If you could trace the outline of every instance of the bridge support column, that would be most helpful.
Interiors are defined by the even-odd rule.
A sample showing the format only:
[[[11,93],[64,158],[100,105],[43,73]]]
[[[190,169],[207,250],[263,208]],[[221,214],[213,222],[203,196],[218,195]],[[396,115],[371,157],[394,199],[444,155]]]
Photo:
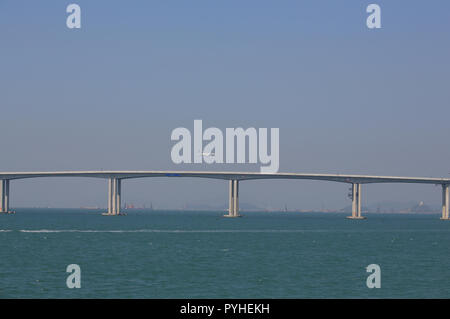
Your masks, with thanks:
[[[0,180],[0,213],[15,213],[9,210],[9,203],[10,202],[9,198],[10,190],[10,180]]]
[[[443,186],[442,184],[442,215],[441,219],[444,220],[449,220],[449,203],[450,205],[449,198],[449,186],[448,184],[444,184]]]
[[[112,214],[112,180],[110,177],[108,180],[108,209],[107,214],[110,215]]]
[[[121,215],[120,211],[121,205],[121,179],[115,178],[109,178],[108,181],[108,212],[103,214],[104,215]]]
[[[352,183],[352,215],[347,217],[347,218],[352,219],[365,219],[365,217],[361,216],[361,184],[359,183]]]
[[[4,180],[0,180],[0,212],[2,213],[4,212],[5,200],[4,184]]]
[[[239,217],[239,182],[238,180],[234,180],[234,190],[233,188],[234,194],[233,198],[234,200],[234,212],[233,216],[235,217]]]
[[[229,217],[233,216],[234,212],[234,182],[235,181],[231,180],[229,182],[229,204],[228,215]]]
[[[115,206],[116,212],[115,210],[115,215],[120,215],[121,203],[121,179],[116,179],[116,202]]]
[[[111,210],[110,215],[115,215],[116,207],[115,209],[116,201],[116,180],[117,179],[113,178],[111,180],[111,195],[110,199],[111,203]]]
[[[239,181],[237,180],[229,180],[229,204],[228,215],[223,215],[226,217],[240,217],[239,212]]]

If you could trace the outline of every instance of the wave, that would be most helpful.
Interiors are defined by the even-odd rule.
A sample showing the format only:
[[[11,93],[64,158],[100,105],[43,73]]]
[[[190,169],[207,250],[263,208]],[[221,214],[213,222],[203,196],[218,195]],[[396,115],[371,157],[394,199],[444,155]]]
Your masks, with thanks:
[[[358,230],[352,229],[293,229],[289,230],[275,229],[257,229],[253,230],[249,229],[245,230],[220,229],[198,230],[165,230],[151,229],[129,230],[87,230],[73,229],[51,230],[47,229],[31,230],[22,229],[17,231],[24,233],[360,233],[375,232],[379,233],[402,232],[449,232],[450,230],[446,229],[398,229],[386,230],[376,229],[370,230],[364,229]],[[10,232],[14,230],[0,230],[0,232]]]
[[[19,230],[19,232],[28,233],[278,233],[305,232],[305,230],[162,230],[152,229],[130,230],[80,230],[76,229],[56,230],[41,229],[39,230]]]

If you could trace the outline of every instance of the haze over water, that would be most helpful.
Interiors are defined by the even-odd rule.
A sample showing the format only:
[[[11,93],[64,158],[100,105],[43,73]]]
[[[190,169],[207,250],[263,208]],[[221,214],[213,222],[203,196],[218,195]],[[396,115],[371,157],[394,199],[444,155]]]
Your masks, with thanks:
[[[415,298],[450,298],[450,256],[449,251],[450,223],[439,220],[439,215],[369,214],[366,221],[345,220],[345,213],[269,213],[243,212],[244,217],[236,219],[223,218],[221,212],[159,211],[130,211],[127,216],[106,217],[99,215],[100,211],[68,209],[18,209],[16,215],[0,215],[0,298],[129,298],[365,298],[393,297]],[[381,289],[369,289],[366,285],[367,272],[365,268],[372,263],[381,265]],[[66,288],[66,266],[77,263],[81,268],[81,289]]]

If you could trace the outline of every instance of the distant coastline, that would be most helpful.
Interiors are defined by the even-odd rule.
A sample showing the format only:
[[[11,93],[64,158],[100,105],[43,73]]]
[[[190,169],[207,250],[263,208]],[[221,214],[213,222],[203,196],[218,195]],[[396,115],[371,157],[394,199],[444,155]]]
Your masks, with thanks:
[[[310,214],[314,213],[327,214],[344,214],[352,211],[348,209],[324,209],[326,210],[314,209],[254,209],[248,208],[250,209],[241,209],[241,212],[260,213],[278,213],[301,214]],[[213,208],[143,208],[137,207],[139,208],[123,208],[123,212],[172,212],[215,212],[222,213],[227,212],[227,209]],[[397,210],[393,209],[388,210],[382,210],[378,211],[370,210],[362,210],[362,214],[368,214],[387,215],[391,214],[414,215],[436,215],[441,213],[438,209],[433,210],[415,211],[408,209]],[[77,207],[52,207],[44,206],[42,207],[16,207],[15,210],[20,212],[21,209],[28,210],[32,209],[41,210],[77,210],[97,212],[106,210],[106,207],[91,206]]]

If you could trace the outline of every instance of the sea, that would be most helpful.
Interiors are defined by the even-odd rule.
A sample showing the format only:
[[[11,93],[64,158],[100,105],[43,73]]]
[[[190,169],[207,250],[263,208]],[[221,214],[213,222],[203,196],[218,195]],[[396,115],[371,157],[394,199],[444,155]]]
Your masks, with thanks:
[[[440,220],[437,214],[424,215],[412,214],[367,214],[367,220],[349,220],[344,213],[243,212],[241,218],[223,218],[224,212],[190,211],[129,210],[126,216],[101,216],[102,210],[65,209],[17,209],[14,215],[0,214],[0,298],[286,298],[450,298],[450,221]],[[67,279],[73,274],[66,267],[78,264],[80,288],[68,288]],[[368,265],[379,265],[379,288],[368,288],[367,281],[374,271]]]

